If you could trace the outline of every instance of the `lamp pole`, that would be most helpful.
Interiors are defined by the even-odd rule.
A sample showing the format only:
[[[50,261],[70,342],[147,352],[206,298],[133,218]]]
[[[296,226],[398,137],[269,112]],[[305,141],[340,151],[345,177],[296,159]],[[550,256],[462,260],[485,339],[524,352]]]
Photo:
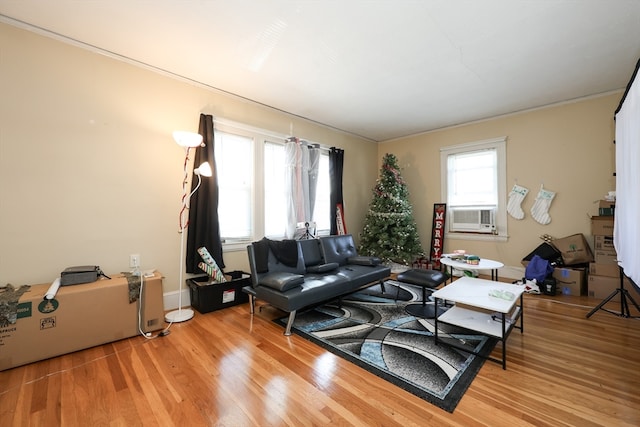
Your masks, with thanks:
[[[166,314],[164,320],[170,323],[189,321],[194,315],[194,311],[190,308],[182,308],[182,301],[184,278],[184,265],[185,261],[184,256],[185,236],[188,225],[188,215],[191,197],[199,188],[202,182],[201,175],[206,176],[212,176],[211,166],[205,162],[192,172],[198,179],[198,183],[194,189],[187,195],[187,188],[188,174],[187,170],[189,158],[190,149],[197,147],[202,145],[202,136],[196,133],[177,131],[173,135],[176,142],[185,148],[184,175],[183,184],[182,204],[179,216],[180,250],[178,308]]]

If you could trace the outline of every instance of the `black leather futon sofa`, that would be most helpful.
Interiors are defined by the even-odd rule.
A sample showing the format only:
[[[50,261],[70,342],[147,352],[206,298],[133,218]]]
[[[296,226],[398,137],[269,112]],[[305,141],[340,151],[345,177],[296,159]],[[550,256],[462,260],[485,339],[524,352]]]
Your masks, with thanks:
[[[279,309],[290,313],[284,334],[289,335],[298,310],[325,302],[351,293],[375,282],[381,282],[390,276],[390,268],[381,264],[377,257],[358,256],[352,235],[338,235],[306,240],[285,240],[279,241],[263,239],[247,246],[248,255],[251,272],[252,288],[244,290],[249,293],[252,314],[255,308],[255,297]]]

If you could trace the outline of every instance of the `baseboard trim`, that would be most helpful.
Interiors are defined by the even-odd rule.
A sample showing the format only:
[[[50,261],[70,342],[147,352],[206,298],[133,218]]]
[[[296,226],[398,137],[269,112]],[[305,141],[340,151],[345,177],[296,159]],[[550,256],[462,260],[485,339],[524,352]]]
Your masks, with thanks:
[[[506,266],[498,270],[499,277],[507,278],[517,280],[523,279],[525,273],[525,269],[523,266],[517,267],[519,266]]]
[[[179,308],[180,300],[180,291],[172,291],[163,294],[163,300],[165,311],[170,311]],[[189,289],[182,289],[182,306],[187,307],[191,305],[190,298],[190,294]]]

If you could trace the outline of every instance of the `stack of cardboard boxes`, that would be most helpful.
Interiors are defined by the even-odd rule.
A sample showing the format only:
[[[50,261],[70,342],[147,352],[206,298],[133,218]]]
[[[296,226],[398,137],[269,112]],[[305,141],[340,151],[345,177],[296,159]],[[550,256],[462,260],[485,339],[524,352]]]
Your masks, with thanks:
[[[556,294],[579,296],[587,296],[587,263],[581,263],[576,265],[559,266],[555,266],[552,275],[556,282],[555,289]],[[545,259],[553,261],[560,257],[560,251],[552,245],[545,242],[538,247],[521,261],[522,265],[526,268],[531,259],[534,255],[538,255]],[[589,257],[591,252],[585,241],[584,250],[589,251]]]
[[[620,286],[620,276],[616,252],[613,242],[613,231],[614,223],[615,201],[600,200],[599,205],[599,215],[591,218],[591,229],[594,240],[594,258],[595,262],[589,264],[588,289],[588,295],[597,299],[603,299],[607,297]],[[618,296],[612,301],[619,301]]]

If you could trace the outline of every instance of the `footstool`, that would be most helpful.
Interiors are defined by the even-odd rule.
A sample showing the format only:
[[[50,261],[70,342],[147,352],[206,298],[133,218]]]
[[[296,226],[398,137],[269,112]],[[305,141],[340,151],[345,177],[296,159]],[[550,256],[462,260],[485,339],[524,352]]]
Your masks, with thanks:
[[[406,312],[414,316],[428,319],[435,318],[437,313],[438,316],[447,310],[443,307],[436,307],[435,303],[431,302],[427,304],[426,290],[429,289],[431,294],[435,289],[447,280],[447,274],[437,270],[411,269],[397,275],[397,281],[422,287],[422,304],[409,304],[405,309]]]

